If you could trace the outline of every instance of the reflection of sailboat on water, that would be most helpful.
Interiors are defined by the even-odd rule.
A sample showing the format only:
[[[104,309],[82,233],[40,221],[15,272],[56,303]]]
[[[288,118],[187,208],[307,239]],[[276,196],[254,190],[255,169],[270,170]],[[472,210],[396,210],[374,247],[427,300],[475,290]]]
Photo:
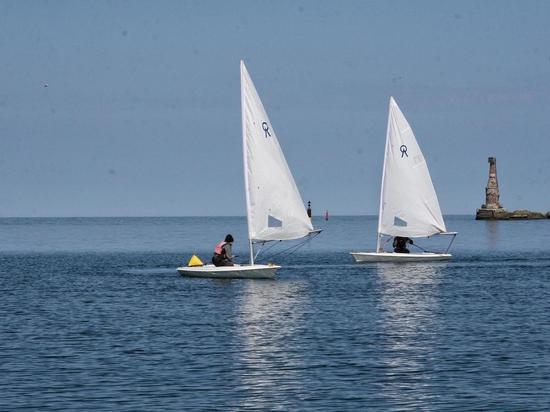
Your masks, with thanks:
[[[248,282],[244,284],[238,302],[234,307],[236,324],[234,338],[239,351],[233,351],[227,356],[235,356],[241,370],[238,378],[240,386],[247,388],[238,402],[238,409],[244,409],[252,403],[260,410],[273,410],[273,399],[281,392],[281,382],[292,383],[293,389],[300,392],[307,391],[299,375],[304,369],[304,358],[289,348],[303,335],[312,303],[309,297],[308,281],[293,280],[291,281],[283,280],[278,282]]]
[[[210,265],[177,268],[181,275],[199,277],[240,278],[273,278],[279,266],[270,264],[255,264],[254,244],[274,241],[298,239],[321,232],[314,230],[273,128],[253,83],[243,62],[241,61],[241,90],[244,178],[245,184],[250,255],[250,265],[218,266]]]
[[[392,331],[404,337],[410,334],[414,335],[425,329],[432,320],[432,317],[439,305],[439,288],[443,278],[443,272],[440,267],[445,267],[445,263],[436,264],[419,262],[411,265],[401,265],[394,262],[386,264],[378,263],[374,267],[379,281],[376,290],[380,295],[379,299],[384,309],[384,321],[380,324],[384,324],[388,331]]]
[[[390,101],[381,191],[377,243],[376,252],[351,252],[356,262],[411,261],[423,261],[446,260],[451,258],[451,254],[447,253],[457,232],[447,232],[433,184],[423,155],[410,126],[392,96]],[[382,237],[429,237],[434,235],[453,235],[452,240],[444,253],[435,253],[424,251],[420,253],[392,253],[384,252]]]
[[[390,376],[396,376],[402,373],[417,377],[426,371],[426,355],[435,353],[441,341],[440,327],[445,327],[444,318],[441,314],[443,306],[440,289],[443,282],[445,263],[426,262],[407,265],[396,263],[376,263],[372,265],[378,281],[373,291],[380,306],[373,332],[380,337],[377,360],[382,366],[382,370]],[[399,405],[410,405],[410,394],[414,393],[416,399],[429,396],[433,386],[421,379],[405,379],[399,381],[399,390],[388,391],[386,395]],[[412,407],[404,406],[405,409],[416,409]]]

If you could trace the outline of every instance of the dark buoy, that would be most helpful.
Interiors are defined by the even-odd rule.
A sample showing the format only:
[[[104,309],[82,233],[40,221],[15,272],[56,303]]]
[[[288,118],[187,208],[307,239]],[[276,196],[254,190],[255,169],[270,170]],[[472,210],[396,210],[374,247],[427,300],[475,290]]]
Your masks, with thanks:
[[[325,216],[325,221],[328,221],[329,217],[328,209],[327,211],[326,209]]]
[[[311,206],[311,202],[309,201],[308,200],[307,214],[310,219],[312,216]]]

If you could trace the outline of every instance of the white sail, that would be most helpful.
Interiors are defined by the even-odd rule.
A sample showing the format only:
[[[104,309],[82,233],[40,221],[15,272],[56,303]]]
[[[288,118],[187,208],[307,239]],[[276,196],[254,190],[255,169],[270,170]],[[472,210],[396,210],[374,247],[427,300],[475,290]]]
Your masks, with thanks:
[[[389,113],[382,182],[378,233],[383,235],[413,237],[425,237],[446,231],[438,200],[432,182],[427,165],[410,126],[394,99],[390,97]]]
[[[284,240],[302,238],[314,229],[308,216],[301,197],[280,146],[273,128],[245,66],[241,60],[241,91],[244,168],[249,237],[253,241]]]

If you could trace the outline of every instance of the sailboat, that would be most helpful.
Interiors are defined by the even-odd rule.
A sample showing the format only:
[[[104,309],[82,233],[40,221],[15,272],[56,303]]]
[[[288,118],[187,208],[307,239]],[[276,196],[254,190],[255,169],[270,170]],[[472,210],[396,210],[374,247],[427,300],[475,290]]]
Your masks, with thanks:
[[[410,126],[393,97],[390,97],[388,121],[381,189],[376,252],[350,252],[356,262],[378,262],[391,261],[395,262],[449,260],[452,256],[448,252],[457,232],[447,232],[437,197],[426,162]],[[452,235],[451,239],[446,250],[442,253],[429,252],[421,248],[421,253],[404,253],[384,252],[383,238],[389,240],[393,237],[426,238],[435,235]]]
[[[223,266],[217,267],[213,265],[178,267],[179,273],[186,276],[225,278],[273,278],[280,266],[272,264],[255,264],[255,245],[273,241],[295,240],[320,233],[320,230],[314,230],[295,182],[278,141],[277,137],[250,76],[243,61],[240,62],[243,154],[244,176],[247,212],[248,236],[250,255],[250,263],[246,265]]]

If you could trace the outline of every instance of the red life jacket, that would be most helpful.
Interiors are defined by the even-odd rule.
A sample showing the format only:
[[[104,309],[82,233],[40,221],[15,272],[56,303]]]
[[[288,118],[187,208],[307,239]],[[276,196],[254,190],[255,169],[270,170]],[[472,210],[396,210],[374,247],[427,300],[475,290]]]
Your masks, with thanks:
[[[214,253],[218,255],[222,255],[224,253],[223,251],[223,247],[227,244],[225,243],[227,242],[223,241],[216,245]]]

